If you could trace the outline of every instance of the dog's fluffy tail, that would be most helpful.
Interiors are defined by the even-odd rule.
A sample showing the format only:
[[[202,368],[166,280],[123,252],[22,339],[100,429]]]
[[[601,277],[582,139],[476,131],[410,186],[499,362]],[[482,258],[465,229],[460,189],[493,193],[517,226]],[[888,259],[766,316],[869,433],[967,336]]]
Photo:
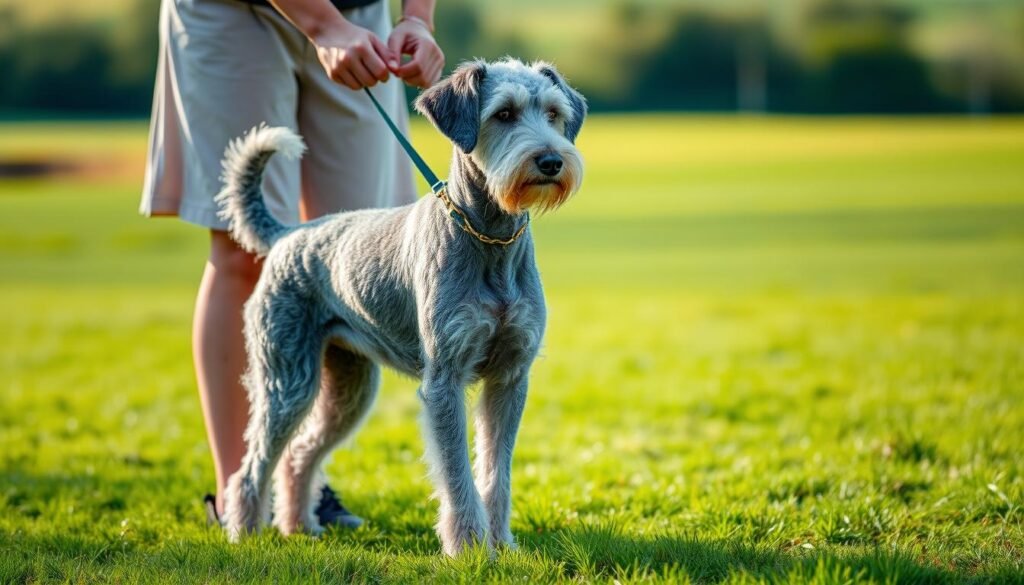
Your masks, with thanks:
[[[215,199],[219,209],[218,215],[228,222],[231,235],[245,250],[261,256],[265,255],[276,241],[292,229],[279,222],[271,215],[264,202],[261,183],[265,167],[270,157],[277,151],[291,159],[299,158],[306,149],[301,137],[287,127],[269,127],[261,124],[228,145],[222,164],[224,187]]]

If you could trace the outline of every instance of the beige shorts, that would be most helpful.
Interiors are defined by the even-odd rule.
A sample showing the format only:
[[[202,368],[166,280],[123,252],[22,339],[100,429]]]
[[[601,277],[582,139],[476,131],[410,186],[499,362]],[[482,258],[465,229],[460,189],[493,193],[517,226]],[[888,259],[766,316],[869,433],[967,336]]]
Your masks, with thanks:
[[[140,210],[145,216],[176,215],[186,221],[215,229],[226,230],[226,222],[218,218],[213,198],[220,189],[221,158],[229,141],[261,123],[292,128],[303,136],[309,149],[301,162],[273,157],[264,176],[264,190],[269,209],[282,223],[298,224],[300,203],[310,218],[342,210],[400,205],[416,200],[410,162],[363,91],[353,91],[330,80],[317,59],[315,49],[299,31],[273,9],[230,0],[163,0],[160,19],[160,51],[151,124],[148,161]],[[378,34],[385,42],[392,26],[386,0],[344,12],[345,18]],[[403,129],[407,128],[408,118],[401,82],[394,78],[370,89]]]

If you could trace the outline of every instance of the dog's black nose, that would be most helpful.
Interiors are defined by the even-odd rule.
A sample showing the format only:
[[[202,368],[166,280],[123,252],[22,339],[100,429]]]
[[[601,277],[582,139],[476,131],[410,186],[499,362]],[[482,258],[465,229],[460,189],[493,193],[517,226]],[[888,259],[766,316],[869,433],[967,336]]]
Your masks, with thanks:
[[[546,176],[552,177],[558,174],[561,170],[563,162],[560,156],[554,153],[545,153],[535,158],[535,162],[539,170]]]

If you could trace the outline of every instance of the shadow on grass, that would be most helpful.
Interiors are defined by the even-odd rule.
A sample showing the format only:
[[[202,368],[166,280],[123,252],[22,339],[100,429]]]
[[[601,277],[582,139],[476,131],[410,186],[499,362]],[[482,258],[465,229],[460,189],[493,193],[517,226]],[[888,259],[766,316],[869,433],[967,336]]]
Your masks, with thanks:
[[[691,581],[699,583],[713,583],[725,581],[784,583],[798,582],[831,583],[875,582],[882,583],[1024,583],[1024,575],[1007,567],[996,572],[975,574],[921,562],[902,552],[877,549],[854,548],[844,552],[820,552],[803,549],[781,550],[777,547],[757,546],[734,540],[711,541],[689,536],[668,536],[635,537],[625,534],[615,526],[583,526],[573,529],[565,529],[548,536],[524,536],[521,540],[522,548],[563,563],[563,575],[567,578],[586,581],[614,579],[623,582],[633,582],[654,576],[671,581]]]
[[[711,541],[675,536],[632,537],[608,528],[584,527],[522,538],[521,550],[490,559],[481,551],[472,551],[455,560],[445,558],[437,551],[425,554],[421,548],[398,545],[366,546],[337,534],[320,540],[303,537],[285,539],[273,532],[249,539],[238,546],[227,543],[217,529],[197,530],[144,542],[100,536],[50,532],[46,534],[0,534],[0,548],[8,552],[0,557],[0,582],[151,582],[192,581],[256,583],[309,582],[506,582],[634,582],[655,580],[667,582],[730,583],[1023,583],[1024,577],[1008,568],[995,573],[972,574],[924,564],[901,553],[858,550],[843,554],[828,552],[789,552],[732,541]]]
[[[454,561],[443,558],[431,527],[432,513],[370,517],[368,527],[352,532],[331,530],[324,538],[284,538],[272,531],[237,545],[228,544],[220,530],[204,528],[200,508],[188,482],[171,482],[175,471],[153,464],[129,477],[103,478],[97,476],[0,474],[7,487],[0,507],[14,531],[0,530],[0,582],[62,581],[149,581],[148,575],[176,576],[185,580],[255,582],[305,582],[312,580],[472,582],[518,580],[532,582],[617,580],[624,583],[656,578],[669,582],[849,583],[870,581],[882,583],[1024,583],[1024,575],[1010,566],[973,570],[932,563],[913,552],[850,547],[825,551],[792,550],[735,539],[709,540],[693,535],[634,536],[615,525],[578,525],[542,534],[519,533],[520,551],[500,554],[494,561],[477,551]],[[75,504],[71,514],[60,502]],[[153,505],[153,494],[161,494],[160,503]]]

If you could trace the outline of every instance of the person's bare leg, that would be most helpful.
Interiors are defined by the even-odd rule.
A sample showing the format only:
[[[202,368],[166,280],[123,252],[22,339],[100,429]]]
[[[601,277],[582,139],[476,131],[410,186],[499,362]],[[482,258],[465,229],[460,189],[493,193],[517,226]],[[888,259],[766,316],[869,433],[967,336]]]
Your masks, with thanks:
[[[251,294],[259,278],[261,265],[254,256],[238,247],[226,232],[211,229],[211,248],[196,301],[193,325],[193,359],[209,444],[214,460],[217,487],[217,513],[223,510],[223,493],[226,481],[239,467],[245,448],[243,434],[248,421],[248,398],[240,380],[246,366],[242,307]]]

